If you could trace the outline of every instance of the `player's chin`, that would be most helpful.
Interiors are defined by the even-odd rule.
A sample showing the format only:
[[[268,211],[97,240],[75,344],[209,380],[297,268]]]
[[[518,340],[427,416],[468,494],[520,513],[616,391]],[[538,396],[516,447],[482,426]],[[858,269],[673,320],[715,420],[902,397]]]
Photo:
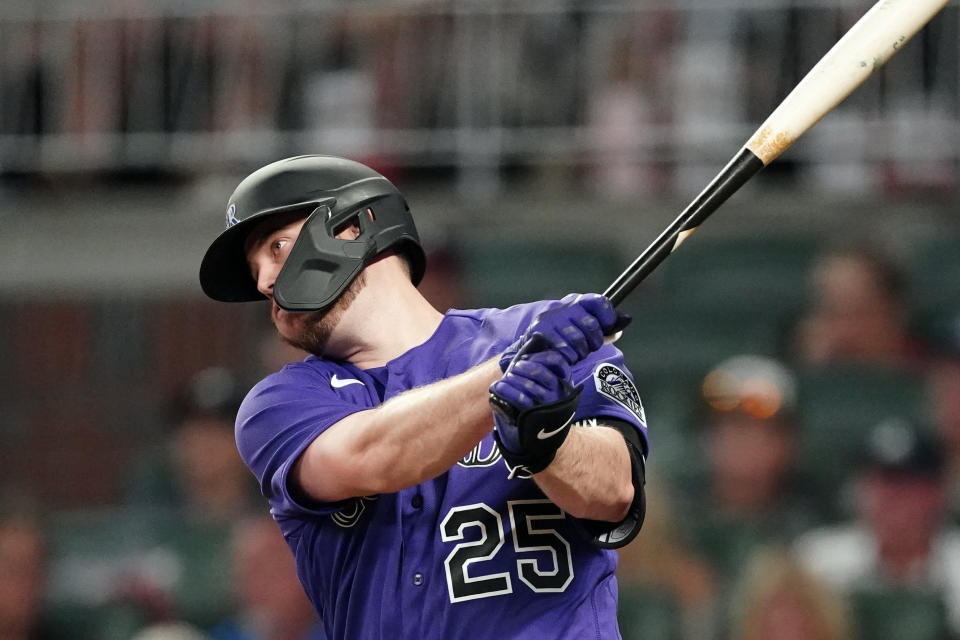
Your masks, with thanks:
[[[273,321],[280,337],[293,346],[313,354],[321,356],[331,331],[330,323],[326,318],[326,314],[322,311],[316,311],[308,313],[292,313],[274,310]]]
[[[290,313],[282,310],[278,310],[273,313],[272,320],[280,335],[288,339],[294,338],[303,333],[306,325],[309,314],[295,313]]]
[[[297,322],[297,316],[302,315],[288,312],[279,307],[275,301],[271,301],[270,319],[281,335],[284,335],[294,328]]]

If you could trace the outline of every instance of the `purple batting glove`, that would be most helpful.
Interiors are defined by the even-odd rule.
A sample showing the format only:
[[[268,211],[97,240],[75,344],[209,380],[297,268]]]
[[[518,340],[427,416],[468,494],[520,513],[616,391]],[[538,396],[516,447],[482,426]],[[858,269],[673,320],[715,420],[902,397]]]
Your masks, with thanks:
[[[499,361],[501,370],[505,371],[521,346],[534,333],[540,333],[545,337],[551,348],[562,354],[569,364],[575,364],[602,346],[606,335],[611,335],[627,326],[631,320],[629,315],[618,312],[607,298],[598,294],[570,294],[562,299],[559,304],[539,315],[521,338],[506,350]]]
[[[559,403],[579,395],[571,383],[571,368],[565,357],[550,346],[545,336],[535,332],[522,346],[502,377],[489,387],[491,393],[509,406],[514,417],[524,410],[539,406]],[[507,414],[494,411],[494,419],[502,444],[512,452],[521,452],[523,448],[516,420]]]

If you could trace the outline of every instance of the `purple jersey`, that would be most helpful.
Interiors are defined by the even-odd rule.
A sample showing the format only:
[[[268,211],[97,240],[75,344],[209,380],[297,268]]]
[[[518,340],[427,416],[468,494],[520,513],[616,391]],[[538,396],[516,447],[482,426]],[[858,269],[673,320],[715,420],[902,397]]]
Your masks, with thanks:
[[[351,413],[371,408],[404,391],[454,376],[501,353],[543,311],[557,302],[540,302],[498,310],[448,311],[432,338],[379,368],[362,370],[348,364],[310,357],[266,378],[252,389],[239,411],[236,436],[241,455],[256,476],[296,560],[298,574],[331,638],[357,640],[370,638],[473,639],[544,638],[620,638],[617,626],[616,552],[594,547],[579,536],[561,509],[548,500],[531,478],[512,477],[490,433],[452,469],[429,481],[397,492],[320,505],[301,505],[288,490],[288,473],[300,453],[324,430]],[[646,448],[646,426],[642,408],[618,350],[606,345],[573,368],[575,383],[584,386],[575,419],[609,417],[635,424]]]

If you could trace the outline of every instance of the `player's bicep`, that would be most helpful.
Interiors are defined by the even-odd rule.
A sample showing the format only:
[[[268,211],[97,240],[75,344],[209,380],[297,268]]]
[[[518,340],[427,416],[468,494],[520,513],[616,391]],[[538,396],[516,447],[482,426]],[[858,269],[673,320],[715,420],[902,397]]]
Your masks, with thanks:
[[[334,504],[305,504],[298,499],[304,495],[298,486],[290,487],[294,467],[303,454],[318,437],[348,416],[365,409],[345,402],[338,398],[325,396],[323,387],[308,386],[292,376],[298,371],[289,372],[269,377],[251,390],[241,407],[237,417],[236,434],[237,444],[242,458],[258,480],[262,494],[269,500],[274,516],[320,515],[336,511],[339,507]]]
[[[382,492],[381,481],[383,475],[370,468],[377,465],[372,461],[369,423],[374,417],[374,410],[365,410],[350,414],[329,427],[310,442],[295,462],[288,477],[288,490],[300,500],[312,503],[334,503],[350,498],[366,496]]]

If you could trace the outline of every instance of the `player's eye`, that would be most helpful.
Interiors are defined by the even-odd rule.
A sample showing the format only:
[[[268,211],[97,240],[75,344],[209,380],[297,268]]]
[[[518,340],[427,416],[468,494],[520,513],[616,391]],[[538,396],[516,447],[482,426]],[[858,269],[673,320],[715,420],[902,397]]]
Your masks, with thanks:
[[[284,248],[288,243],[288,239],[275,239],[271,244],[271,251],[274,255],[278,255],[282,252]]]

